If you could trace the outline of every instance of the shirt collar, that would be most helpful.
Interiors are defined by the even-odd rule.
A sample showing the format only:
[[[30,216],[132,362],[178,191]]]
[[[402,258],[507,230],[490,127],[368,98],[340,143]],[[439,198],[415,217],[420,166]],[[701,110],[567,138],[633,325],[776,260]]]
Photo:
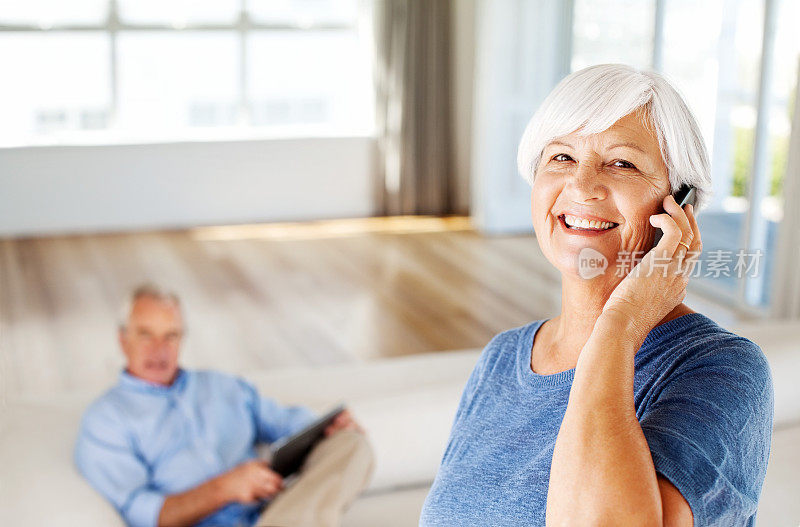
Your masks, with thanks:
[[[137,391],[159,395],[168,395],[181,392],[186,383],[186,379],[187,375],[185,370],[179,368],[175,379],[171,385],[167,386],[150,382],[130,374],[123,369],[120,373],[119,379],[119,383],[121,387]]]

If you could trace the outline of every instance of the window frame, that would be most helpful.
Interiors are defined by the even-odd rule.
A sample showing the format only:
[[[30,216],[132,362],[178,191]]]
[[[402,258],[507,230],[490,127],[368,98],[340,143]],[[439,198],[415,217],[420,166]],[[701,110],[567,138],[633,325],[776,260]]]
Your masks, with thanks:
[[[758,85],[756,96],[756,124],[754,129],[753,148],[747,199],[749,204],[760,203],[769,193],[769,138],[770,101],[772,90],[772,75],[775,59],[774,54],[778,6],[778,0],[761,0],[764,12]],[[755,276],[746,276],[739,282],[737,290],[733,292],[711,284],[693,282],[692,287],[705,295],[734,306],[741,314],[756,317],[764,317],[770,315],[771,307],[756,304],[769,284],[765,283],[765,262],[761,260],[761,271]],[[762,215],[754,212],[755,207],[748,205],[740,238],[740,247],[746,252],[761,250],[764,254],[768,249],[766,240],[767,220]],[[667,0],[654,0],[653,43],[651,66],[655,71],[663,72],[664,26],[665,11]],[[771,279],[779,282],[784,279],[775,272]],[[775,271],[779,270],[780,265],[774,265]],[[786,177],[792,177],[788,171]],[[776,246],[774,251],[779,252]]]
[[[208,24],[187,23],[179,26],[172,24],[154,24],[128,23],[121,20],[119,15],[118,0],[107,0],[108,14],[104,22],[100,24],[55,24],[43,26],[32,24],[8,24],[0,23],[0,33],[9,32],[23,33],[74,32],[99,32],[107,34],[109,39],[109,125],[100,132],[109,136],[104,140],[89,139],[88,144],[113,144],[117,142],[112,136],[118,129],[118,112],[120,103],[119,98],[118,37],[120,32],[170,32],[174,33],[202,31],[236,33],[238,48],[237,59],[237,128],[272,131],[262,134],[268,137],[274,137],[273,127],[254,127],[252,105],[247,93],[249,76],[248,67],[248,38],[252,32],[317,32],[332,31],[337,32],[359,30],[359,20],[348,23],[325,23],[300,21],[293,23],[265,23],[254,20],[247,8],[247,0],[238,0],[238,15],[233,22]],[[286,129],[296,132],[287,134],[293,138],[300,127],[312,130],[326,127],[318,125],[287,125]],[[182,132],[173,139],[180,141],[187,136],[193,136],[192,132]],[[39,146],[37,142],[13,146]],[[333,133],[332,135],[372,135],[370,134],[341,134]],[[198,136],[207,137],[207,133],[200,132]],[[359,11],[363,11],[361,2],[359,2]],[[226,136],[219,139],[231,139]],[[253,137],[248,134],[248,139]]]

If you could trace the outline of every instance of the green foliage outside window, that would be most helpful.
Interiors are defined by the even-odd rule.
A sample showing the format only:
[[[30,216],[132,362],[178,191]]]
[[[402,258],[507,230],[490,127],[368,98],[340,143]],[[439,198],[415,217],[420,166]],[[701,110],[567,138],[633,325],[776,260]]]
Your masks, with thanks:
[[[733,187],[731,195],[737,197],[742,197],[746,196],[752,162],[753,142],[753,128],[736,127],[734,131],[734,168]],[[786,169],[788,149],[788,136],[772,136],[770,143],[771,150],[769,175],[770,179],[769,196],[778,196],[782,195],[783,179]]]
[[[737,197],[744,197],[746,194],[752,160],[753,138],[753,128],[746,128],[738,127],[734,129],[734,159],[733,168],[734,172],[733,183],[733,187],[731,195]]]

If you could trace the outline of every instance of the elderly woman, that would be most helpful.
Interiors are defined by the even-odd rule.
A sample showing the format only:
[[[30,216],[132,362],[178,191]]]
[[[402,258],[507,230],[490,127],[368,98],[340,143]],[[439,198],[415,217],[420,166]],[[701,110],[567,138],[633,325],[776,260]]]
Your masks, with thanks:
[[[562,274],[562,307],[559,315],[500,333],[486,346],[465,386],[439,471],[423,507],[421,526],[604,525],[734,526],[753,525],[769,454],[773,413],[772,379],[767,361],[757,345],[728,331],[683,304],[690,272],[698,262],[701,239],[692,205],[681,208],[671,196],[683,183],[696,187],[698,210],[706,200],[710,184],[708,157],[696,121],[677,91],[660,75],[620,65],[598,65],[573,73],[557,86],[532,118],[520,142],[518,163],[521,174],[531,182],[532,221],[542,253]],[[590,255],[608,262],[605,272],[582,273],[581,256],[591,248]],[[653,248],[656,228],[664,235]]]

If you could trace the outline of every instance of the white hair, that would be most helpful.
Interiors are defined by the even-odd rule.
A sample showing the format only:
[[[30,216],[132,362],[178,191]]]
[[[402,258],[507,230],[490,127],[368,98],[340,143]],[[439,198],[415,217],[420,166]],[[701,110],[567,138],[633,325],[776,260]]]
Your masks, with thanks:
[[[153,283],[144,283],[136,287],[130,292],[120,308],[118,318],[118,326],[120,330],[125,330],[129,321],[135,303],[141,298],[145,297],[165,302],[172,303],[176,306],[181,314],[181,318],[183,319],[182,309],[180,299],[178,295],[172,291],[168,291]]]
[[[684,183],[696,187],[697,199],[694,209],[699,210],[707,203],[711,193],[710,165],[706,147],[697,122],[681,95],[662,75],[651,71],[642,71],[623,64],[602,64],[584,68],[565,77],[551,92],[530,120],[523,134],[518,149],[517,164],[520,175],[532,184],[544,148],[553,140],[577,131],[582,135],[599,133],[607,129],[624,116],[634,112],[641,116],[644,124],[656,132],[662,157],[667,168],[672,194]]]

